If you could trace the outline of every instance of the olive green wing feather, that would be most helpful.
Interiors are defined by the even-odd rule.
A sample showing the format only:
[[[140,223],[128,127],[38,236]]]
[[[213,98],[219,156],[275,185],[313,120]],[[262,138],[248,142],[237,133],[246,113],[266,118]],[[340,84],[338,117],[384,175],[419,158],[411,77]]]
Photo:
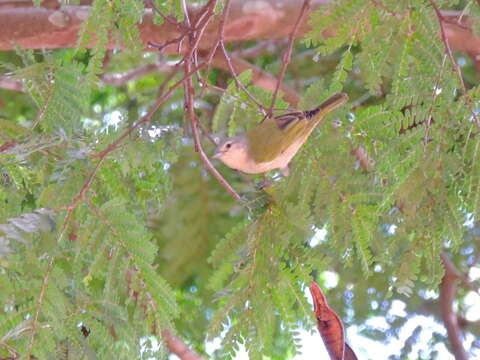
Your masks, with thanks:
[[[293,112],[276,117],[267,119],[252,129],[246,134],[249,142],[249,146],[250,154],[254,160],[258,163],[268,162],[273,160],[283,153],[292,143],[301,138],[306,128],[310,128],[311,124],[305,116],[303,112]]]
[[[335,93],[317,107],[311,110],[294,112],[289,113],[272,118],[268,118],[258,125],[250,130],[246,135],[249,142],[249,148],[250,154],[257,163],[270,162],[280,155],[294,143],[298,141],[304,141],[327,114],[331,112],[348,101],[348,96],[344,93]]]

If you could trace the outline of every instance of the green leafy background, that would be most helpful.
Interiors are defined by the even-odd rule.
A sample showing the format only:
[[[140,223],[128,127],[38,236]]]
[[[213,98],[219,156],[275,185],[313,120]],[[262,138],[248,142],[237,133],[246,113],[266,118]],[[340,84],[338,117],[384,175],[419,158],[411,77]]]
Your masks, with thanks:
[[[156,72],[116,87],[102,84],[99,75],[180,58],[143,51],[135,24],[141,20],[144,6],[137,0],[95,0],[90,17],[85,22],[77,48],[42,52],[21,50],[0,53],[1,68],[23,82],[25,94],[0,90],[0,142],[15,144],[0,152],[0,330],[0,355],[6,357],[9,349],[41,359],[166,358],[168,351],[149,342],[161,341],[160,330],[170,329],[201,354],[205,352],[205,340],[221,337],[221,346],[210,357],[230,360],[243,343],[251,359],[289,359],[299,351],[299,329],[314,329],[313,313],[305,291],[312,279],[318,281],[346,326],[357,326],[359,333],[378,342],[389,342],[412,317],[427,314],[439,322],[438,289],[443,273],[439,254],[445,250],[463,271],[474,265],[478,254],[480,197],[480,145],[476,120],[480,90],[472,62],[463,54],[457,54],[468,92],[464,94],[438,34],[438,21],[428,1],[383,1],[384,5],[402,16],[395,17],[366,0],[335,1],[326,17],[324,8],[310,16],[311,31],[296,45],[285,81],[302,95],[301,109],[313,107],[335,91],[346,91],[352,101],[325,120],[293,161],[291,175],[264,191],[256,191],[253,183],[261,178],[244,176],[218,164],[218,168],[244,199],[237,203],[202,166],[184,118],[183,94],[181,88],[156,112],[151,121],[135,131],[100,163],[93,155],[107,147],[146,112],[157,98],[159,86],[172,86],[182,75]],[[244,91],[238,89],[228,73],[213,68],[208,75],[208,82],[227,89],[223,94],[210,89],[197,98],[196,111],[204,127],[218,134],[239,134],[263,118]],[[411,346],[420,337],[420,329],[410,336],[401,353],[391,356],[400,359],[442,358],[435,345],[447,343],[446,332],[435,332],[420,351]],[[275,75],[279,71],[284,43],[276,41],[277,52],[266,52],[250,61]],[[476,1],[436,1],[441,9],[463,9],[474,18],[480,13]],[[272,94],[253,85],[249,71],[239,77],[255,97],[268,106]],[[156,7],[182,21],[180,2],[156,0]],[[70,215],[67,210],[94,171],[95,175],[84,197]],[[392,304],[399,299],[406,304],[407,317],[391,315]],[[127,49],[107,54],[106,43],[110,35]],[[458,288],[458,313],[465,314],[467,290]],[[387,331],[367,325],[368,319],[383,317],[388,324]],[[360,149],[368,154],[368,166],[361,166],[352,152]],[[334,23],[338,36],[325,39],[321,30]],[[478,323],[466,328],[468,336],[480,337]],[[328,287],[326,274],[338,274],[338,284]],[[478,354],[478,341],[469,343],[471,354]],[[214,147],[204,138],[205,149],[210,155]],[[236,49],[253,47],[255,42],[238,44]],[[321,228],[326,236],[314,244],[311,237],[318,240]],[[281,99],[275,106],[288,107]],[[105,69],[104,56],[110,57]]]

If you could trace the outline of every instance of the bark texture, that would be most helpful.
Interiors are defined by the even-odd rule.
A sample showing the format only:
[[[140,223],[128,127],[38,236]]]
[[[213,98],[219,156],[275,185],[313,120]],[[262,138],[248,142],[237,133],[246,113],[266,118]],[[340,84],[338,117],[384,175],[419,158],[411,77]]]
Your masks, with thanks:
[[[0,0],[0,50],[12,50],[16,45],[28,49],[44,49],[67,48],[76,46],[79,30],[83,21],[88,17],[91,0],[81,0],[79,6],[60,6],[56,0],[46,0],[42,3],[42,7],[33,7],[31,0]],[[224,33],[224,41],[229,42],[265,39],[285,38],[290,34],[301,9],[301,1],[295,0],[232,0],[230,12],[225,24]],[[455,24],[461,13],[453,11],[446,11],[441,14],[452,21],[445,24],[446,37],[452,49],[464,52],[473,57],[476,64],[480,64],[480,38],[476,37],[469,28],[469,20],[464,16],[460,19],[461,25]],[[161,44],[180,36],[181,30],[173,24],[166,22],[158,27],[152,23],[152,9],[147,9],[143,22],[139,25],[142,40],[146,46],[149,41]],[[207,27],[199,45],[199,49],[208,49],[215,43],[220,19],[216,18]],[[309,12],[314,11],[332,1],[330,0],[313,0]],[[178,49],[175,43],[163,49],[168,53],[177,53]],[[308,25],[304,22],[297,33],[297,37],[301,37],[308,29]],[[192,20],[198,14],[199,8],[192,6],[188,9]],[[324,33],[333,37],[335,32],[333,28]],[[118,44],[111,42],[108,48],[117,48]]]
[[[82,22],[88,17],[90,6],[64,6],[60,8],[30,7],[17,7],[12,4],[18,5],[18,1],[0,2],[0,23],[2,27],[0,34],[0,50],[8,50],[13,48],[15,44],[27,49],[48,49],[72,47],[76,46],[77,36]],[[232,0],[230,12],[224,28],[224,39],[228,42],[258,39],[286,38],[290,33],[301,8],[301,2],[294,0]],[[159,26],[152,24],[152,9],[147,9],[143,21],[139,26],[142,39],[146,45],[150,41],[157,43],[164,43],[179,36],[181,31],[173,24],[166,22]],[[201,49],[208,49],[216,40],[218,32],[219,19],[215,18],[207,27],[199,47]],[[313,4],[312,10],[326,4],[330,0],[315,0]],[[190,18],[194,19],[199,10],[193,6],[189,8]],[[177,52],[177,45],[173,44],[164,50],[171,53]],[[304,25],[300,28],[299,35],[304,34],[308,26]],[[115,48],[118,44],[110,43],[109,48]]]

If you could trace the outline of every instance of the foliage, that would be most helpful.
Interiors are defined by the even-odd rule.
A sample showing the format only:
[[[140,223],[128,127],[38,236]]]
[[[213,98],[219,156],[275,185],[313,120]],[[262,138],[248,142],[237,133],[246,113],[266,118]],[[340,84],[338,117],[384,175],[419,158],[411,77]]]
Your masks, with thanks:
[[[480,147],[476,117],[480,91],[475,77],[467,77],[465,94],[439,37],[436,14],[426,1],[381,1],[395,16],[368,0],[333,1],[327,14],[324,8],[310,16],[311,30],[296,48],[285,82],[300,85],[302,110],[313,107],[335,91],[347,91],[353,101],[327,118],[296,156],[288,179],[268,175],[275,185],[263,191],[254,190],[251,179],[220,166],[227,179],[245,198],[237,204],[202,166],[183,117],[183,93],[179,87],[148,123],[140,126],[102,160],[97,156],[145,114],[156,100],[160,86],[167,88],[183,77],[156,72],[118,87],[103,85],[98,75],[156,63],[158,54],[142,52],[136,26],[144,11],[143,2],[132,0],[95,0],[90,16],[83,25],[77,49],[37,52],[21,50],[0,53],[0,64],[24,84],[27,93],[19,95],[0,90],[0,141],[13,144],[0,150],[0,321],[0,357],[9,355],[9,348],[41,358],[113,358],[165,357],[165,349],[147,345],[160,339],[160,330],[173,328],[200,352],[205,352],[205,339],[222,338],[213,358],[232,359],[242,343],[252,359],[289,359],[299,351],[299,328],[313,329],[312,310],[304,291],[313,277],[328,289],[328,300],[347,325],[363,324],[375,316],[385,316],[389,327],[387,333],[366,325],[363,334],[385,343],[409,318],[391,315],[395,301],[404,300],[412,317],[429,298],[426,294],[437,288],[443,274],[439,254],[449,250],[457,263],[471,266],[478,249],[478,225],[465,226],[466,220],[478,220],[480,208]],[[226,91],[206,90],[195,106],[204,129],[235,136],[263,119],[259,109],[227,73],[213,69],[202,76]],[[250,71],[239,74],[239,80],[256,100],[269,107],[273,94],[254,85]],[[155,6],[163,13],[182,21],[180,2],[155,0]],[[252,61],[257,65],[278,70],[282,59],[267,53]],[[401,357],[416,356],[413,346],[419,330],[407,342]],[[127,49],[106,55],[109,38]],[[436,333],[429,347],[445,341],[445,334]],[[338,273],[339,283],[330,287],[327,274]],[[443,9],[457,6],[455,1],[436,1]],[[336,27],[336,37],[325,37],[324,28]],[[463,2],[475,17],[478,5]],[[286,108],[288,104],[279,98],[274,108]],[[473,66],[458,53],[466,71]],[[362,163],[355,154],[366,154],[368,159]],[[465,293],[458,301],[463,311]],[[161,60],[179,60],[162,54]],[[207,154],[213,150],[204,140]],[[434,358],[436,350],[423,355]],[[158,24],[166,20],[155,14]]]

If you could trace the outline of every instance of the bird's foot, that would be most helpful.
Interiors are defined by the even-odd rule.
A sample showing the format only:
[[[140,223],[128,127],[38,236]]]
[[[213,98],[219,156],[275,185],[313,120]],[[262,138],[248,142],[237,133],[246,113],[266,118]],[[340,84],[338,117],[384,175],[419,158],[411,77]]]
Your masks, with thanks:
[[[272,181],[266,179],[262,181],[261,181],[256,184],[255,185],[255,189],[259,191],[259,190],[263,190],[264,188],[269,187],[273,185]]]

